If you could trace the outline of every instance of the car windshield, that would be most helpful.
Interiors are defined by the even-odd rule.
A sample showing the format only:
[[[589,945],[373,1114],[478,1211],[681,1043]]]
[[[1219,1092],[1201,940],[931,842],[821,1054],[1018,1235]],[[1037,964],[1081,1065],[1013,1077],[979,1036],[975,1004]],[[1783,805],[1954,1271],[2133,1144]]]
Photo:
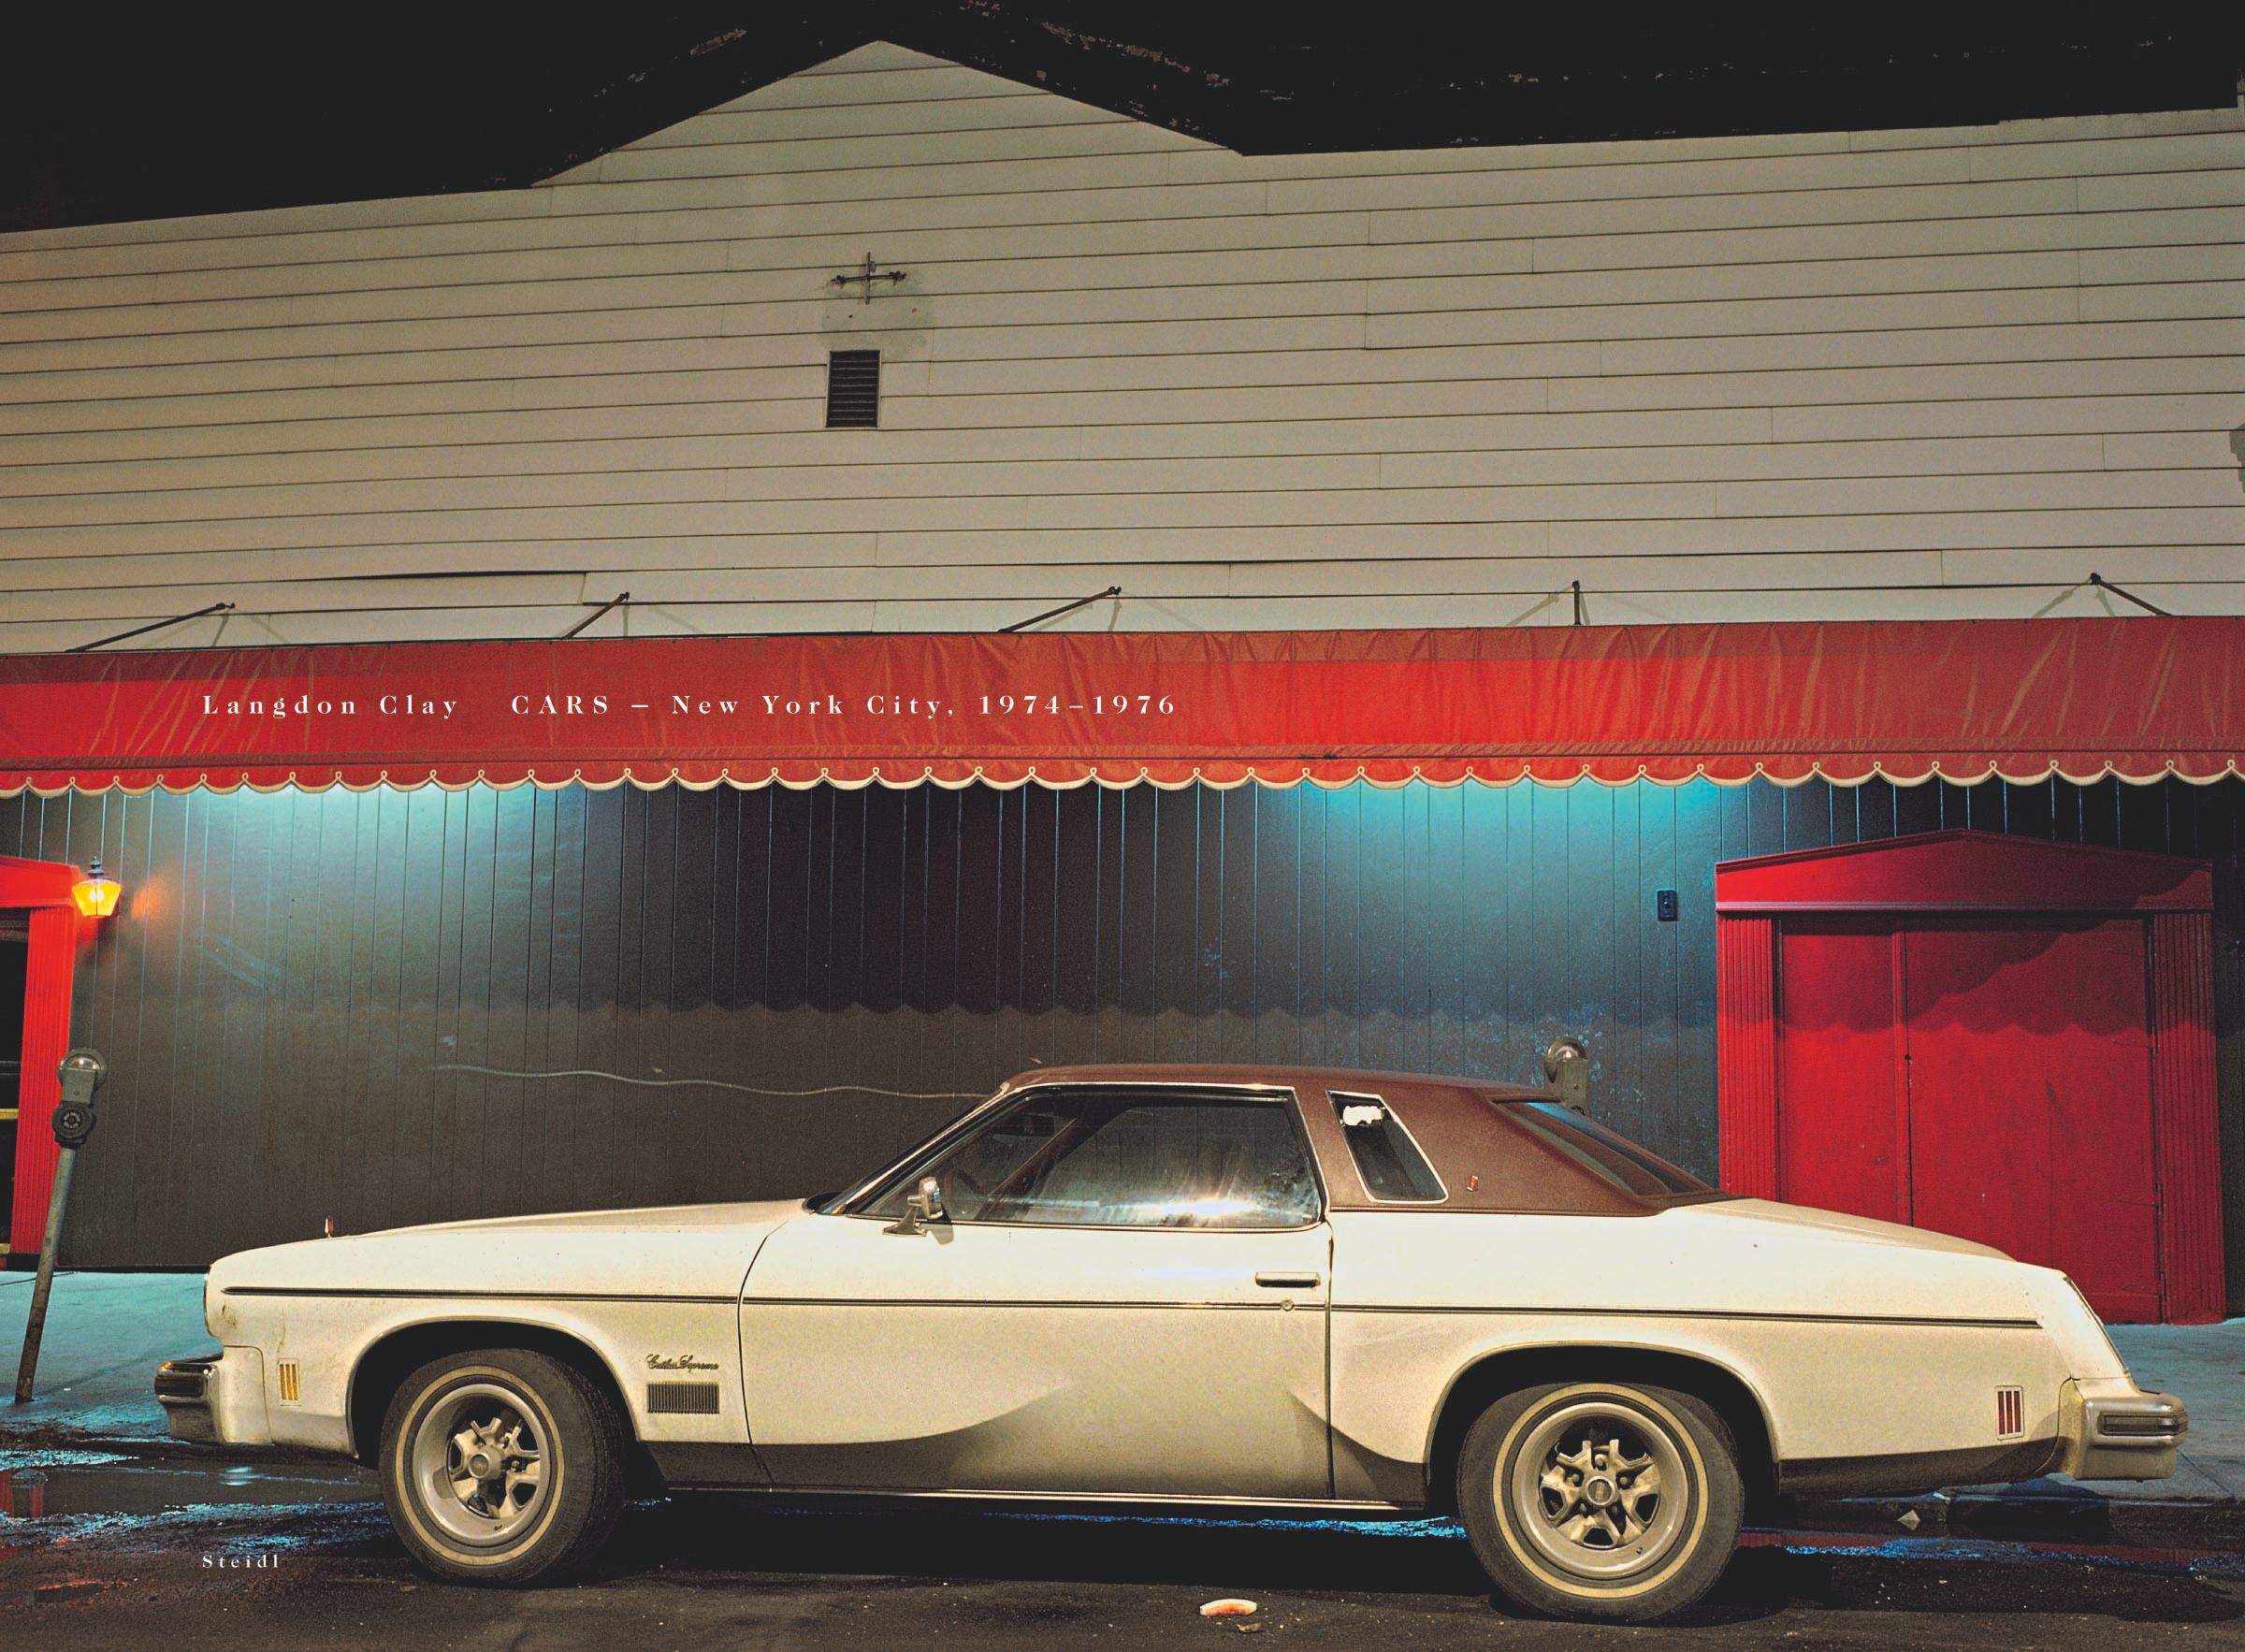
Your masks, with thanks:
[[[828,1214],[840,1213],[862,1206],[876,1187],[885,1187],[907,1167],[926,1162],[934,1153],[978,1124],[1008,1094],[1007,1087],[1001,1087],[997,1094],[953,1117],[879,1170],[839,1192],[806,1200],[812,1210]]]
[[[1285,1097],[1183,1089],[1056,1085],[1034,1088],[962,1132],[940,1138],[848,1207],[852,1214],[897,1218],[923,1178],[934,1177],[941,1190],[946,1215],[954,1222],[1094,1226],[1201,1227],[1289,1227],[1313,1223],[1321,1208],[1307,1145]]]

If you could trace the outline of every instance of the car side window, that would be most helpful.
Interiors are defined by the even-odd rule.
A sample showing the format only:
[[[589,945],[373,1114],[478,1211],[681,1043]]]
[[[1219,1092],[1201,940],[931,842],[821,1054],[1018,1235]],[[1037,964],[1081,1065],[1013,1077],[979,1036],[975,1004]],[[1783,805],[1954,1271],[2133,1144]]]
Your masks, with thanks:
[[[946,1212],[953,1222],[1121,1227],[1295,1227],[1317,1221],[1321,1204],[1308,1148],[1289,1103],[1282,1098],[1183,1090],[1048,1086],[1033,1088],[978,1132],[907,1170],[883,1190],[864,1213],[893,1218],[921,1177],[934,1175],[942,1188]]]

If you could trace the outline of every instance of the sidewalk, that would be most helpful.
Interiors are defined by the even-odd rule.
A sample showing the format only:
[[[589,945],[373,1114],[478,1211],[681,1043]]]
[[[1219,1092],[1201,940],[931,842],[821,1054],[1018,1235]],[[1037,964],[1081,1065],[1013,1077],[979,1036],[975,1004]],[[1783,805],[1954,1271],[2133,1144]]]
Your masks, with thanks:
[[[1919,1498],[1847,1500],[1804,1510],[1813,1520],[1885,1529],[1969,1535],[2245,1547],[2245,1317],[2211,1326],[2112,1326],[2112,1339],[2141,1386],[2179,1395],[2191,1411],[2191,1432],[2176,1475],[2167,1481],[2077,1483],[2049,1477],[2008,1486],[1969,1486]],[[0,1456],[37,1447],[84,1448],[103,1443],[167,1450],[168,1432],[150,1384],[158,1362],[214,1346],[201,1321],[200,1275],[76,1273],[58,1275],[41,1357],[36,1400],[17,1408],[0,1392]],[[29,1272],[0,1272],[0,1372],[10,1390],[33,1284]]]
[[[35,1401],[22,1407],[10,1404],[35,1277],[30,1271],[0,1271],[0,1450],[20,1447],[29,1440],[85,1444],[93,1441],[168,1441],[167,1421],[152,1392],[154,1369],[162,1360],[206,1351],[217,1345],[202,1325],[202,1276],[195,1274],[60,1273],[55,1281],[38,1366]]]
[[[2190,1413],[2190,1429],[2174,1475],[2161,1482],[2078,1482],[2049,1476],[2016,1485],[1958,1487],[1928,1497],[1902,1500],[1856,1500],[1852,1511],[1883,1525],[1914,1512],[1920,1530],[1944,1530],[1962,1536],[2157,1546],[2245,1548],[2245,1317],[2209,1326],[2122,1326],[2107,1327],[2114,1344],[2140,1387],[2180,1397]]]
[[[2175,1478],[2164,1483],[2165,1492],[2144,1492],[2174,1498],[2245,1500],[2245,1317],[2209,1326],[2112,1326],[2113,1340],[2140,1386],[2180,1397],[2190,1413],[2190,1429]]]

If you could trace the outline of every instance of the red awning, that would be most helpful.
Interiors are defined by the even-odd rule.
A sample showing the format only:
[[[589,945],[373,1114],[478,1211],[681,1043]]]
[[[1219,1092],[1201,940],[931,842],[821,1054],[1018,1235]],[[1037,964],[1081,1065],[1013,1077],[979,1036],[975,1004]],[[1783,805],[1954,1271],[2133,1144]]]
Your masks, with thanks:
[[[1867,622],[1420,631],[824,636],[450,643],[0,658],[0,790],[518,785],[1026,784],[1455,783],[1805,780],[1977,780],[2219,778],[2245,760],[2245,618],[2145,618],[2042,621]]]

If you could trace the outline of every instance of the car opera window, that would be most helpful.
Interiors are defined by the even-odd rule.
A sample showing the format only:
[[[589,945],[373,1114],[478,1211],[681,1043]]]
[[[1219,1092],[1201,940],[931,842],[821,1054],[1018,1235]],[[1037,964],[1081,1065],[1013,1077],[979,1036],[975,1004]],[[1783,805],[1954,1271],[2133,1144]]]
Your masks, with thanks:
[[[904,1215],[906,1199],[926,1176],[941,1187],[945,1213],[951,1222],[1119,1227],[1281,1228],[1306,1225],[1319,1219],[1320,1202],[1308,1148],[1286,1099],[1182,1090],[1050,1086],[1034,1088],[973,1133],[942,1145],[890,1180],[857,1213],[893,1218]]]
[[[1447,1197],[1445,1188],[1414,1140],[1379,1095],[1334,1091],[1328,1093],[1356,1168],[1369,1196],[1383,1202],[1441,1203]]]

